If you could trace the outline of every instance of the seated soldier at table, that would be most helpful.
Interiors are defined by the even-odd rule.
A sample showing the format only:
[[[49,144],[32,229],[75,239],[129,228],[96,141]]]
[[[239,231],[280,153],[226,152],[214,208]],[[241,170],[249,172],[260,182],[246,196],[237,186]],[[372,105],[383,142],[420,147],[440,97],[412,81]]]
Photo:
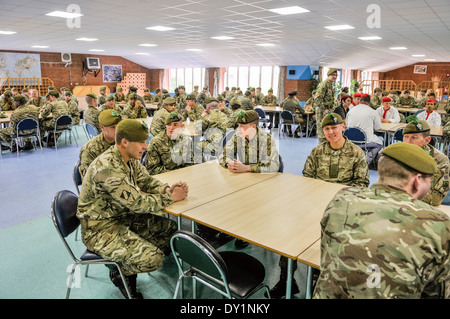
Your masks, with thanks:
[[[345,125],[341,116],[335,113],[327,113],[323,119],[321,124],[325,137],[327,141],[322,143],[315,147],[307,158],[302,173],[306,177],[322,180],[328,182],[344,184],[349,186],[362,187],[367,187],[369,184],[369,171],[363,150],[359,147],[347,139],[343,134],[345,130]],[[277,284],[271,289],[270,294],[272,298],[279,299],[285,296],[287,279],[287,265],[288,259],[285,257],[281,257],[279,262],[280,270],[280,278]],[[293,276],[297,267],[297,263],[293,263],[292,276],[292,294],[298,293],[299,289]],[[318,272],[315,271],[313,277],[316,278]]]
[[[371,97],[370,106],[374,109],[375,109],[379,108],[382,104],[382,92],[381,88],[375,88],[374,93]]]
[[[3,111],[11,111],[16,109],[14,102],[13,95],[10,90],[5,90],[5,91],[1,99],[0,100],[0,110]]]
[[[217,97],[218,105],[218,109],[226,115],[229,119],[231,115],[232,117],[233,111],[230,109],[232,108],[227,107],[226,104],[225,100],[221,94],[220,93]]]
[[[418,98],[417,99],[416,107],[420,109],[421,109],[425,108],[426,102],[427,98],[428,99],[426,95],[427,91],[426,89],[420,89]]]
[[[144,104],[139,100],[138,99],[138,95],[135,93],[131,93],[129,96],[128,103],[123,107],[123,111],[121,113],[122,117],[124,118],[133,119],[142,118],[146,118],[149,116],[148,115],[145,108],[145,104]]]
[[[116,91],[113,96],[116,102],[116,103],[121,104],[125,104],[126,102],[126,97],[124,93],[123,92],[123,88],[120,87],[116,89]]]
[[[321,220],[321,249],[320,274],[312,298],[321,299],[408,299],[431,298],[450,298],[449,280],[450,266],[450,220],[449,216],[421,200],[428,192],[432,177],[436,170],[436,163],[426,151],[416,145],[401,142],[392,144],[384,149],[378,165],[378,181],[369,188],[348,187],[339,191],[328,205]]]
[[[380,117],[381,122],[384,123],[400,123],[401,118],[400,117],[399,111],[395,107],[391,107],[391,98],[387,97],[383,97],[382,100],[382,104],[383,105],[378,108],[377,107],[377,112]]]
[[[415,108],[417,105],[417,103],[414,97],[410,95],[410,91],[409,90],[405,90],[403,93],[403,95],[398,98],[398,102],[396,105],[397,109],[398,107],[409,108]]]
[[[233,99],[230,103],[230,108],[232,112],[229,117],[229,127],[234,129],[238,127],[237,119],[236,114],[240,112],[242,110],[241,107],[240,101],[236,99]]]
[[[48,135],[48,139],[47,147],[51,147],[54,146],[54,139],[53,132],[55,128],[55,123],[57,118],[63,115],[69,115],[68,104],[63,100],[58,100],[59,94],[57,90],[50,90],[46,96],[48,100],[46,104],[40,109],[41,119],[40,128],[41,126],[41,137],[46,131]],[[62,133],[57,133],[56,140],[61,134]]]
[[[409,122],[403,130],[403,142],[414,144],[421,147],[430,154],[435,161],[437,166],[437,170],[431,181],[431,187],[429,191],[422,200],[423,201],[431,205],[436,206],[440,205],[447,194],[449,190],[449,181],[450,165],[448,157],[443,153],[431,145],[429,144],[432,138],[430,135],[430,127],[426,121],[420,120],[414,116],[409,116],[408,119]]]
[[[192,141],[190,137],[183,135],[181,131],[184,127],[182,116],[177,113],[173,112],[166,118],[166,130],[160,133],[149,141],[147,153],[145,157],[145,161],[144,166],[148,169],[149,174],[154,175],[181,168],[192,165],[194,164],[193,159],[194,155],[192,147]]]
[[[149,136],[147,126],[139,121],[132,119],[125,119],[118,124],[116,130],[116,144],[108,149],[94,160],[89,167],[84,178],[78,202],[77,216],[80,220],[81,226],[82,241],[88,249],[106,259],[117,262],[126,279],[129,290],[132,298],[143,298],[142,294],[137,291],[136,282],[137,274],[155,271],[163,266],[164,256],[170,254],[170,238],[177,229],[177,224],[173,220],[163,217],[163,209],[175,202],[185,199],[188,193],[188,187],[183,181],[170,186],[153,178],[139,161],[147,147],[146,141]],[[110,270],[110,279],[120,290],[126,298],[127,294],[118,270],[115,266],[107,265]]]
[[[198,120],[202,118],[202,114],[205,109],[204,108],[201,104],[196,102],[196,98],[195,94],[190,93],[192,94],[186,96],[186,107],[184,108],[183,115],[184,119],[188,120],[188,117],[190,121],[193,121]]]
[[[300,124],[296,130],[295,132],[291,132],[290,126],[287,126],[288,134],[290,137],[294,133],[294,137],[300,138],[302,134],[302,126],[306,124],[306,120],[303,117],[303,116],[305,112],[301,106],[300,105],[296,97],[297,93],[297,91],[293,91],[293,92],[288,93],[288,97],[283,103],[283,109],[287,111],[290,111],[294,117],[295,124]],[[285,123],[290,123],[293,121],[285,120],[284,119]]]
[[[163,106],[159,110],[154,113],[153,119],[150,126],[150,133],[154,136],[158,135],[161,132],[165,131],[165,124],[166,120],[170,114],[171,113],[176,111],[176,103],[175,99],[171,97],[168,97],[164,99]]]
[[[84,111],[83,116],[85,123],[87,123],[95,127],[98,133],[99,132],[101,131],[99,124],[98,117],[100,113],[100,111],[97,107],[97,96],[93,93],[89,93],[87,94],[86,95],[85,100],[88,106],[86,110]]]
[[[114,110],[110,109],[101,112],[99,116],[99,125],[101,130],[100,134],[96,136],[83,145],[80,151],[79,156],[80,163],[79,170],[82,179],[83,179],[89,166],[93,160],[108,149],[115,144],[115,134],[117,125],[121,120],[120,113]]]
[[[43,107],[44,106],[46,102],[46,98],[45,97],[41,97],[36,89],[31,89],[30,92],[30,97],[27,102],[27,104],[33,105],[39,108]]]
[[[144,98],[145,103],[153,103],[155,99],[155,96],[151,93],[150,92],[148,88],[145,88],[144,91],[143,100]]]
[[[261,105],[264,106],[277,106],[277,98],[274,94],[273,96],[273,90],[271,87],[268,91],[268,93],[261,101]]]
[[[417,115],[418,120],[423,120],[427,122],[429,126],[434,126],[438,127],[441,126],[441,115],[437,112],[435,110],[436,105],[436,101],[432,99],[428,99],[426,102],[425,111],[422,112]]]
[[[11,143],[11,135],[16,134],[17,126],[22,119],[31,118],[38,121],[39,117],[39,108],[35,107],[34,105],[26,104],[26,99],[22,94],[18,94],[13,97],[15,110],[12,113],[10,117],[10,123],[8,127],[0,129],[0,144],[2,150],[6,150],[10,149]],[[26,144],[21,146],[22,151],[23,150],[32,148],[31,142],[27,141]],[[16,151],[16,146],[12,144],[12,151]],[[27,131],[25,133],[33,133]]]
[[[119,113],[122,113],[123,109],[115,102],[114,96],[110,95],[105,98],[105,103],[99,106],[98,108],[100,112],[104,111],[105,110],[112,109]]]
[[[67,90],[66,92],[65,90],[65,95],[64,97],[66,102],[68,106],[69,114],[72,118],[73,122],[73,125],[79,125],[80,123],[80,111],[77,104],[76,103],[73,98],[71,91]]]

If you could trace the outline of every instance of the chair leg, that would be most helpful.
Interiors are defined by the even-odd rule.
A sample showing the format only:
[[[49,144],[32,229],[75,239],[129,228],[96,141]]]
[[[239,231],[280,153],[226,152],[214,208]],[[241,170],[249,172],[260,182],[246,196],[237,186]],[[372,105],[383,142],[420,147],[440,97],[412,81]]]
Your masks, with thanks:
[[[177,299],[179,291],[180,285],[183,277],[182,273],[178,278],[177,283],[175,289],[174,296],[173,294],[173,299]]]
[[[67,283],[68,288],[66,294],[66,299],[69,299],[70,294],[72,285],[73,283],[73,279],[75,271],[77,264],[73,264],[71,273],[69,277],[69,281]]]

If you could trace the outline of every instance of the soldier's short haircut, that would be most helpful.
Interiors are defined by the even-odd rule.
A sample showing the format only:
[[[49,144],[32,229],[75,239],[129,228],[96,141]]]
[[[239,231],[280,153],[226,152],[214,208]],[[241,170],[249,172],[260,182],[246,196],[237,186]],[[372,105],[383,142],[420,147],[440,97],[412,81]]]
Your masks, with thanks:
[[[86,95],[85,100],[88,105],[92,103],[91,102],[95,99],[91,98],[93,97],[87,96]]]
[[[115,140],[115,144],[120,145],[122,140],[124,139],[118,132],[116,129]]]
[[[214,109],[218,108],[218,103],[217,101],[213,101],[207,104],[211,107],[210,108]]]
[[[426,177],[431,175],[421,173],[393,159],[388,156],[382,155],[378,162],[378,183],[387,184],[401,188],[405,186],[411,178],[415,175],[420,174]]]
[[[370,103],[370,97],[368,96],[362,96],[361,98],[361,102],[368,103]]]

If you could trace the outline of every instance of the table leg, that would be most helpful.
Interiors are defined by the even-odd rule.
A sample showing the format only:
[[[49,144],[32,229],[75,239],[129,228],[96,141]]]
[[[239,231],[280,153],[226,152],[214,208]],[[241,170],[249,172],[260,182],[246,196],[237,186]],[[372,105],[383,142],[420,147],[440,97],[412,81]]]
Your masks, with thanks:
[[[288,258],[287,275],[286,295],[286,299],[291,299],[292,274],[293,260],[290,258]]]
[[[181,230],[181,223],[182,225],[181,215],[179,216],[177,216],[178,230]]]
[[[312,276],[312,268],[309,266],[307,266],[307,277],[306,294],[306,299],[311,299],[311,294]]]

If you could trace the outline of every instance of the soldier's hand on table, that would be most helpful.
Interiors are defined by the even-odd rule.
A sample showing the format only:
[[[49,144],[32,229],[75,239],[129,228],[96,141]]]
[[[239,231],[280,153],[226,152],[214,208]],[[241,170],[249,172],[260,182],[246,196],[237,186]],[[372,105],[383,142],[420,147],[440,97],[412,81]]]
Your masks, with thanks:
[[[171,192],[172,194],[173,199],[175,202],[183,200],[187,197],[188,192],[185,187],[181,186],[175,186]]]
[[[239,161],[235,159],[234,161],[228,163],[227,166],[230,172],[237,173],[250,172],[251,170],[251,169],[250,165],[246,165]]]

